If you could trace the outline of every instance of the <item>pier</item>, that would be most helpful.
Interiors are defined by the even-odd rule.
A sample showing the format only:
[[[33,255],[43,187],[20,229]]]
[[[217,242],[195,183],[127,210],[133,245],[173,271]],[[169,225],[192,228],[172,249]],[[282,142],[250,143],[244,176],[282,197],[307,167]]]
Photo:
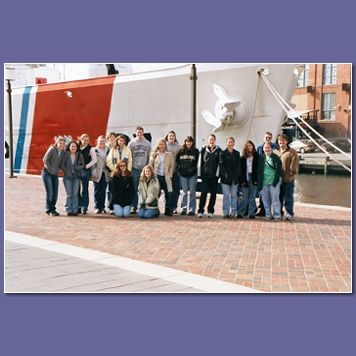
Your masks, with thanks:
[[[303,154],[299,153],[299,172],[310,172],[314,173],[316,172],[320,173],[321,171],[324,175],[331,174],[342,174],[349,175],[350,173],[324,153],[305,153]],[[345,165],[351,168],[351,159],[349,159],[342,154],[338,153],[339,154],[332,154],[333,157]]]
[[[63,246],[84,249],[90,254],[108,254],[107,260],[114,261],[114,257],[123,258],[131,263],[140,262],[159,267],[175,270],[177,275],[185,273],[200,283],[188,284],[185,277],[168,280],[162,275],[154,275],[150,280],[161,288],[180,293],[212,290],[202,279],[234,285],[242,290],[248,288],[259,292],[286,293],[351,293],[351,209],[304,204],[296,204],[294,220],[277,222],[254,219],[223,220],[221,211],[222,199],[218,197],[215,216],[211,219],[176,215],[170,218],[163,216],[145,222],[135,216],[120,220],[108,214],[95,215],[92,204],[93,196],[91,183],[89,214],[76,217],[67,217],[64,212],[65,194],[62,180],[60,180],[57,208],[61,215],[55,218],[45,215],[45,192],[41,178],[37,176],[19,176],[16,180],[5,176],[5,238],[8,248],[5,253],[5,290],[15,285],[14,278],[20,279],[27,272],[23,267],[21,271],[13,272],[14,260],[22,250],[30,255],[32,250],[37,256],[42,255],[30,241],[40,238],[37,248],[55,246],[46,258],[53,268],[53,259],[77,263],[76,259],[82,256],[69,253]],[[93,287],[93,280],[86,290],[76,274],[72,279],[62,276],[56,285],[64,292],[82,291],[105,292]],[[145,291],[142,287],[149,279],[145,277],[145,270],[141,270],[131,283],[125,279],[125,285],[112,291],[131,292],[135,289]],[[35,276],[37,285],[48,281],[49,272],[44,276]],[[109,265],[101,273],[111,272],[109,278],[116,278],[117,273]],[[22,235],[23,239],[18,241],[9,239],[12,233]],[[95,260],[78,262],[79,267],[99,262]],[[100,274],[95,274],[95,282],[100,283]],[[28,277],[22,291],[31,283]],[[57,290],[41,288],[40,292]],[[15,244],[27,245],[21,248]],[[53,256],[60,252],[62,256]],[[53,278],[56,272],[51,270]],[[216,292],[223,291],[217,287]],[[21,290],[22,285],[16,285]]]

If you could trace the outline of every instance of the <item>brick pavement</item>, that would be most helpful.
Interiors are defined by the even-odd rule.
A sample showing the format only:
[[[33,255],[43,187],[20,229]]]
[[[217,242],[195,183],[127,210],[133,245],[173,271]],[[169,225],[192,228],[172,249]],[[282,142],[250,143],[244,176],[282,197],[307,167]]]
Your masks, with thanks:
[[[5,226],[6,230],[37,236],[46,239],[93,249],[172,268],[221,280],[268,292],[351,292],[351,211],[346,209],[327,209],[314,206],[296,206],[296,219],[292,222],[270,222],[262,220],[223,220],[221,214],[221,198],[217,203],[217,214],[213,219],[179,216],[169,218],[164,216],[150,221],[142,221],[135,216],[121,221],[107,214],[94,215],[90,205],[91,213],[86,216],[72,217],[48,217],[44,212],[45,194],[41,179],[37,177],[21,176],[15,179],[5,178]],[[63,184],[60,180],[60,195],[57,206],[60,213],[64,213],[65,194]],[[93,196],[92,191],[90,195],[91,201]]]

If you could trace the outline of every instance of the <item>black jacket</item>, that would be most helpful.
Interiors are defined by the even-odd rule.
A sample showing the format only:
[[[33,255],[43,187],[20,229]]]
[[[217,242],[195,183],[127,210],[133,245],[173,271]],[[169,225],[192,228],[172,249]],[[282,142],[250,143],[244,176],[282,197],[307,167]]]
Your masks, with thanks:
[[[260,156],[257,152],[254,152],[253,156],[252,169],[252,180],[254,185],[258,185],[258,167]],[[247,186],[247,160],[245,156],[241,157],[241,173],[240,184],[243,186]]]
[[[222,184],[232,185],[235,184],[239,184],[240,180],[241,170],[241,160],[239,151],[234,150],[230,153],[227,148],[223,151],[221,151],[219,161],[219,174]]]
[[[131,176],[127,177],[118,176],[114,175],[111,179],[109,183],[109,187],[112,194],[112,204],[116,204],[122,206],[127,206],[131,205],[134,195],[134,189],[133,180]]]
[[[85,166],[83,157],[81,153],[77,151],[74,163],[73,165],[71,159],[71,153],[68,151],[62,152],[63,156],[60,166],[64,174],[64,177],[72,179],[76,178],[80,178],[81,174],[81,172],[84,168]]]
[[[279,157],[276,154],[272,153],[271,155],[275,172],[275,176],[274,180],[272,184],[275,187],[278,183],[280,180],[282,172],[281,169],[281,161]],[[264,155],[260,158],[258,168],[258,191],[262,190],[263,185],[264,175],[265,159],[265,155]]]
[[[200,156],[200,174],[201,178],[212,178],[217,177],[217,174],[219,166],[219,158],[221,150],[220,146],[215,146],[214,150],[212,151],[206,146],[201,149]]]
[[[191,177],[197,174],[197,168],[199,157],[199,150],[195,148],[193,149],[186,150],[180,149],[178,152],[176,156],[176,168],[179,175],[183,177]]]

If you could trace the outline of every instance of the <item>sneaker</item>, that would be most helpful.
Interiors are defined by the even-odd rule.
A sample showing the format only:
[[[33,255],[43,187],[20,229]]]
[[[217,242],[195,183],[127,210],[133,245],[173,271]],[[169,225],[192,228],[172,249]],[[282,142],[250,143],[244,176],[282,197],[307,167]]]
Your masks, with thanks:
[[[50,211],[46,211],[46,213],[49,217],[51,214],[51,212]]]
[[[237,215],[235,214],[231,214],[230,217],[232,219],[236,219],[237,217]]]
[[[169,216],[169,217],[173,216],[173,212],[171,211],[165,211],[165,216]]]
[[[207,217],[208,215],[208,218],[212,218],[213,217],[213,213],[208,213]]]
[[[286,213],[284,217],[286,221],[287,220],[289,221],[292,220],[293,220],[293,216],[291,214],[287,213]]]
[[[82,212],[83,215],[87,214],[87,209],[83,209]]]
[[[203,214],[202,213],[198,213],[197,217],[198,215],[198,218],[203,218]]]
[[[77,212],[79,214],[81,214],[81,209],[79,208]]]
[[[239,219],[243,219],[243,216],[238,214],[237,216],[236,214],[236,218]]]
[[[187,214],[186,210],[182,210],[181,213],[181,215],[187,215]]]
[[[136,214],[137,209],[134,207],[132,207],[130,213],[131,214]]]
[[[188,214],[188,216],[195,216],[195,213],[193,211],[189,211]]]
[[[53,211],[52,213],[51,211],[51,216],[59,216],[60,215],[57,211]]]
[[[228,214],[227,215],[223,215],[223,219],[229,219],[230,217]]]
[[[110,215],[114,215],[114,211],[110,211]],[[132,214],[131,212],[130,214]]]
[[[68,212],[67,215],[68,216],[73,216],[73,213]]]
[[[103,212],[99,209],[95,209],[95,214],[100,214]]]
[[[173,212],[173,214],[178,214],[178,213],[177,209],[174,209]]]

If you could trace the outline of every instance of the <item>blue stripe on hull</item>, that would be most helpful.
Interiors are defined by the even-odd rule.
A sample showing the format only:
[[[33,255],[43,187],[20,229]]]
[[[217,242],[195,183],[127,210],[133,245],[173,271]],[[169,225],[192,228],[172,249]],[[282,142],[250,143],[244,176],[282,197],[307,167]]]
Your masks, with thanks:
[[[23,96],[21,112],[19,131],[15,157],[14,166],[14,172],[19,173],[20,173],[21,169],[23,155],[24,147],[26,136],[26,129],[28,117],[29,106],[30,94],[32,87],[26,87],[24,91]]]

